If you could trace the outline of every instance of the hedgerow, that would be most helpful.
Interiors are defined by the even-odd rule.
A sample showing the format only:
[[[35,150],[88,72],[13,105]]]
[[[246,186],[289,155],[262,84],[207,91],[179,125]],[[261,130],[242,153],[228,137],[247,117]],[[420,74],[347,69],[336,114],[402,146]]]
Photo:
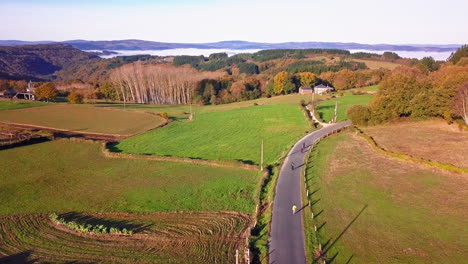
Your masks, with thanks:
[[[55,222],[55,223],[64,225],[71,229],[81,232],[86,232],[98,234],[116,234],[133,235],[133,231],[126,228],[119,229],[121,228],[117,227],[109,227],[102,224],[97,225],[89,224],[83,224],[73,221],[67,221],[67,220],[63,218],[58,216],[56,213],[53,213],[49,215],[50,219]]]

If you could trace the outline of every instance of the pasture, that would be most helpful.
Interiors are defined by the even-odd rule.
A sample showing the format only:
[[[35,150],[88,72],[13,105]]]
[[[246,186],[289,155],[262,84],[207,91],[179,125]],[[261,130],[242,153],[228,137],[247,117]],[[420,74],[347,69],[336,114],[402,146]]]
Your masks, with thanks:
[[[250,220],[248,216],[233,212],[174,212],[176,213],[120,214],[72,214],[74,218],[82,222],[100,222],[117,224],[126,227],[135,231],[133,236],[104,234],[100,236],[73,231],[53,222],[45,215],[0,216],[0,263],[156,263],[194,263],[235,263],[235,250],[238,249],[242,252],[244,240],[242,235],[248,227]]]
[[[346,95],[344,96],[335,98],[321,102],[317,105],[316,110],[320,117],[324,122],[328,122],[333,119],[335,108],[335,102],[338,102],[338,114],[337,121],[343,121],[347,120],[346,112],[348,108],[354,105],[366,105],[372,100],[373,96],[371,95]]]
[[[16,123],[56,129],[67,130],[85,133],[95,133],[119,135],[131,135],[141,133],[164,123],[164,119],[153,114],[131,111],[124,111],[116,109],[111,109],[97,108],[92,105],[77,105],[48,103],[47,106],[0,111],[0,122]]]
[[[450,163],[455,166],[468,168],[468,133],[460,131],[456,125],[447,125],[447,122],[443,120],[427,120],[429,121],[407,122],[403,122],[386,125],[382,125],[362,128],[368,135],[372,136],[375,141],[382,147],[389,151],[402,153],[430,160],[434,160],[444,163]],[[445,151],[440,151],[442,146]]]
[[[311,157],[307,164],[307,176],[312,200],[317,202],[313,204],[312,209],[316,215],[315,222],[320,227],[318,233],[309,228],[306,232],[306,241],[311,244],[317,237],[330,258],[334,258],[334,263],[348,263],[351,258],[352,263],[463,263],[468,257],[466,250],[468,243],[466,235],[466,225],[468,202],[466,198],[466,187],[468,181],[465,175],[450,173],[424,168],[414,164],[397,161],[378,154],[371,149],[366,141],[350,132],[345,132],[336,136],[329,137],[318,144],[312,152]],[[343,231],[342,236],[332,248],[330,247]],[[357,216],[356,222],[351,221]]]
[[[47,105],[47,103],[40,102],[36,101],[32,101],[12,100],[0,100],[0,110],[6,110],[17,109],[33,107],[42,106]]]
[[[361,62],[365,63],[368,68],[371,69],[378,69],[382,68],[392,70],[397,67],[402,65],[400,64],[385,61],[373,60],[355,59],[353,59],[354,61]]]
[[[193,105],[192,110],[196,115],[206,113],[237,109],[254,106],[255,104],[260,105],[299,105],[302,99],[306,101],[311,99],[310,95],[289,94],[291,95],[284,95],[267,98],[263,98],[247,101],[236,102],[227,104],[213,105]],[[112,103],[103,103],[101,104],[97,104],[96,107],[109,108],[113,108],[148,112],[161,113],[166,112],[171,118],[178,119],[187,119],[190,111],[190,105],[166,105],[144,104],[132,104]],[[316,97],[317,98],[326,98],[326,96]]]
[[[257,199],[261,177],[258,171],[239,169],[230,169],[177,162],[163,162],[148,160],[108,158],[102,154],[100,143],[65,140],[57,140],[49,142],[0,151],[0,159],[2,163],[0,170],[0,196],[3,200],[0,204],[0,215],[7,215],[77,211],[82,212],[144,212],[190,210],[217,211],[224,210],[241,212],[250,214],[254,210]]]
[[[261,141],[264,140],[265,157],[264,162],[273,163],[279,158],[281,153],[286,151],[296,140],[311,129],[303,113],[297,104],[291,105],[263,105],[253,106],[250,101],[250,106],[221,111],[211,112],[207,109],[203,112],[195,116],[195,121],[177,121],[157,130],[153,130],[137,136],[123,140],[116,145],[115,149],[125,153],[185,157],[200,159],[217,160],[237,160],[251,164],[259,164]]]

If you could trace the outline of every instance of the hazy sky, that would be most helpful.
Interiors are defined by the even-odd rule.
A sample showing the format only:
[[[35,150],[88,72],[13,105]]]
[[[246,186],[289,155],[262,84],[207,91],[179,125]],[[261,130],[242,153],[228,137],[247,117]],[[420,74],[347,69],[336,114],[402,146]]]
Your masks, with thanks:
[[[33,40],[60,40],[82,39],[93,40],[138,39],[168,42],[192,42],[196,43],[229,40],[240,40],[265,42],[312,41],[329,41],[371,43],[414,44],[418,43],[445,44],[468,44],[468,0],[462,0],[289,0],[282,1],[272,0],[203,0],[199,1],[183,0],[107,0],[0,0],[0,39]]]

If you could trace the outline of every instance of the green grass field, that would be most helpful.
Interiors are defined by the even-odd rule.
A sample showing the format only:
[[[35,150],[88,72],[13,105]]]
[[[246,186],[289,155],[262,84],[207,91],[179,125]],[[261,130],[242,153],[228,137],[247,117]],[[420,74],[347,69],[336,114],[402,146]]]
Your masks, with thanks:
[[[97,143],[87,143],[63,140],[44,143],[0,151],[0,159],[2,163],[0,170],[0,215],[78,211],[95,212],[142,212],[192,210],[202,210],[213,211],[226,210],[250,213],[254,210],[261,178],[258,171],[252,171],[241,169],[230,169],[176,162],[162,162],[146,160],[104,158],[101,150],[101,145]]]
[[[32,101],[16,101],[4,100],[0,100],[0,110],[7,110],[16,109],[27,108],[31,107],[42,106],[47,105],[47,103]]]
[[[341,97],[335,98],[321,102],[316,108],[316,110],[320,117],[324,122],[328,122],[333,119],[335,108],[335,102],[338,102],[338,113],[337,121],[343,121],[347,120],[346,111],[348,108],[354,105],[366,105],[370,102],[373,97],[372,95],[346,95]]]
[[[303,100],[307,101],[311,99],[310,95],[289,94],[291,95],[277,96],[269,98],[263,98],[247,101],[236,102],[228,104],[214,105],[193,105],[192,110],[196,115],[205,113],[222,111],[250,107],[255,104],[262,105],[298,105]],[[132,104],[112,103],[101,103],[96,105],[96,107],[109,108],[113,108],[148,112],[161,113],[166,112],[170,116],[177,119],[187,119],[190,111],[190,105],[165,105],[143,104]],[[316,98],[327,98],[325,96]]]
[[[201,113],[196,116],[194,121],[177,121],[165,127],[155,130],[122,141],[115,147],[119,150],[126,153],[147,154],[196,158],[212,160],[239,160],[248,163],[260,164],[260,151],[261,141],[264,140],[265,158],[266,163],[274,163],[283,151],[287,151],[288,147],[292,144],[302,135],[311,128],[298,105],[261,105],[222,111]]]
[[[369,86],[361,88],[359,89],[363,89],[365,91],[378,91],[378,85],[373,85]]]
[[[466,198],[466,189],[467,179],[463,175],[440,172],[410,164],[389,159],[374,152],[364,140],[351,133],[343,133],[323,140],[314,148],[307,166],[307,175],[312,201],[319,201],[311,207],[316,215],[315,224],[320,227],[318,232],[313,231],[311,223],[307,223],[306,240],[311,247],[316,239],[320,241],[329,258],[336,256],[333,263],[347,263],[351,257],[353,263],[463,263],[468,258],[467,247],[466,225],[468,202]],[[354,223],[350,224],[366,204],[367,207]],[[333,248],[328,248],[343,231],[345,231]],[[348,224],[352,225],[346,230]]]
[[[38,126],[89,133],[99,133],[119,135],[131,135],[143,132],[164,123],[164,119],[153,114],[131,111],[124,111],[117,109],[111,109],[97,108],[92,105],[78,105],[49,103],[45,106],[40,107],[16,109],[4,111],[0,111],[0,121]]]

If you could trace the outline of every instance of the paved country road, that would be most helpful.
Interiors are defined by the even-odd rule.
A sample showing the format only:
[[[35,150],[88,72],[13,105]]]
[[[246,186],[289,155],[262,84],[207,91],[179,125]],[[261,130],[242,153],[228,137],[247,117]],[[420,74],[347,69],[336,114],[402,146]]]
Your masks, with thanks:
[[[311,145],[321,138],[329,133],[350,125],[352,122],[344,122],[328,126],[309,134],[304,137],[295,144],[286,158],[280,171],[273,205],[271,231],[269,246],[269,264],[306,264],[304,240],[304,233],[302,219],[301,186],[303,179],[301,175],[302,166],[305,166],[304,161],[305,156]],[[297,205],[297,213],[293,215],[292,210],[293,205]],[[305,143],[306,149],[301,153],[302,144]],[[296,168],[292,171],[291,166],[292,161]]]

